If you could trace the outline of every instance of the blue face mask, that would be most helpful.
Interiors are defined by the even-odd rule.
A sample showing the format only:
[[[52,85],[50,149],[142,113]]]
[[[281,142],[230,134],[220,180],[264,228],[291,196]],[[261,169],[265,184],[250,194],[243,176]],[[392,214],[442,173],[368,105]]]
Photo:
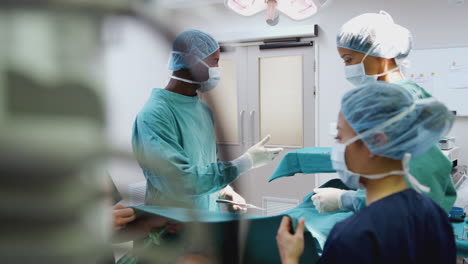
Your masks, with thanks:
[[[383,73],[378,74],[374,75],[367,75],[365,71],[364,61],[367,57],[369,53],[366,53],[361,62],[357,64],[345,66],[344,68],[345,72],[345,75],[346,79],[356,87],[362,86],[362,85],[373,82],[377,81],[378,77],[386,75],[390,73],[399,69],[399,66],[396,67]]]

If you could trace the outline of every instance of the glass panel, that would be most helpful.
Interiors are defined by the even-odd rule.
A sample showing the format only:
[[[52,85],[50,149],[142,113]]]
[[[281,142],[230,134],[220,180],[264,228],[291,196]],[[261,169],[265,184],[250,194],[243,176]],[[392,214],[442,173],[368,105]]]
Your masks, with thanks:
[[[282,56],[278,57],[265,57],[259,59],[260,103],[260,127],[261,139],[270,133],[271,136],[270,145],[298,146],[303,146],[303,108],[302,104],[303,100],[303,88],[302,90],[303,81],[302,56]]]
[[[238,144],[239,140],[238,135],[238,122],[237,91],[237,76],[236,65],[234,61],[225,59],[227,60],[220,60],[219,65],[222,69],[222,77],[220,83],[216,88],[206,93],[202,94],[201,99],[207,103],[213,112],[215,121],[215,125],[217,140],[218,143],[223,143]]]

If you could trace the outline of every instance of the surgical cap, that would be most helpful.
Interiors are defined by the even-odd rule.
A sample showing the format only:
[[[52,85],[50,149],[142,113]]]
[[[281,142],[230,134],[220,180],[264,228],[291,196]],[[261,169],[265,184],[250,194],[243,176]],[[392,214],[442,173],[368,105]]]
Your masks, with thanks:
[[[198,62],[197,58],[202,60],[209,56],[219,49],[220,47],[217,41],[212,37],[206,33],[201,31],[192,29],[183,32],[178,35],[173,43],[172,51],[174,51],[171,55],[168,66],[169,70],[175,71],[179,70],[183,68],[189,68]]]
[[[405,28],[399,25],[395,24],[391,16],[383,10],[378,13],[366,13],[353,18],[344,24],[338,33],[336,41],[338,47],[340,47],[364,53],[368,53],[372,56],[390,59],[392,58],[403,59],[409,55],[412,47],[412,40],[411,33]]]
[[[448,110],[444,104],[432,98],[422,99],[415,101],[409,92],[397,85],[384,82],[378,81],[349,91],[342,98],[341,112],[348,123],[357,134],[362,134],[368,131],[374,131],[366,135],[364,134],[362,139],[370,151],[376,155],[398,160],[402,160],[405,153],[410,153],[412,157],[416,157],[426,152],[443,136],[448,132],[454,122],[454,115]],[[384,123],[393,117],[395,121],[382,127]],[[377,136],[382,131],[385,137]],[[395,118],[399,113],[401,118]]]

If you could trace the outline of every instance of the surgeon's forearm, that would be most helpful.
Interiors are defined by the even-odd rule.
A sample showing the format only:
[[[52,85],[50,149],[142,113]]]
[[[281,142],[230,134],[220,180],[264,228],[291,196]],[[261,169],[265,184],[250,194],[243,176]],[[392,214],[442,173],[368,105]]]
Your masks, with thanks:
[[[355,191],[349,190],[343,193],[340,198],[341,200],[342,206],[343,208],[354,212],[358,212],[360,210],[365,207],[366,201],[365,192],[362,190]]]
[[[356,209],[354,206],[354,200],[357,199],[356,192],[357,191],[349,190],[351,191],[346,191],[343,193],[342,193],[340,197],[343,210],[344,209],[346,209],[350,211],[355,211]]]
[[[231,162],[232,165],[236,167],[237,167],[239,175],[240,174],[242,174],[246,172],[252,168],[252,161],[249,155],[245,154],[232,161]]]
[[[169,177],[157,177],[156,183],[161,182],[163,183],[154,187],[164,192],[168,196],[176,200],[180,200],[182,197],[190,199],[199,196],[215,193],[219,193],[223,190],[239,176],[238,169],[229,162],[215,162],[207,166],[191,166],[185,169],[181,169],[182,165],[178,166],[172,171],[166,170],[164,174],[161,172],[157,172],[158,175],[172,175]],[[184,185],[184,189],[180,187]]]

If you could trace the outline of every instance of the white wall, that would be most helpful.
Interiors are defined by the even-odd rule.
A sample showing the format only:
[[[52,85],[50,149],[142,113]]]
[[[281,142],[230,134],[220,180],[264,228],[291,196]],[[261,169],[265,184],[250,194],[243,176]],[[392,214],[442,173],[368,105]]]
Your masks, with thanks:
[[[117,147],[126,150],[131,150],[131,141],[132,125],[136,115],[148,98],[153,88],[163,88],[166,84],[169,72],[165,66],[168,61],[170,48],[169,44],[162,38],[155,37],[146,26],[133,19],[125,19],[112,20],[107,23],[105,27],[106,34],[105,35],[106,50],[105,54],[107,94],[108,103],[108,134],[112,143]]]
[[[317,41],[319,52],[318,67],[319,71],[318,132],[318,146],[330,146],[334,140],[329,134],[329,123],[336,120],[341,95],[352,86],[344,79],[343,64],[336,53],[335,40],[336,33],[341,25],[352,17],[365,12],[376,12],[384,10],[390,13],[396,22],[408,28],[413,34],[416,49],[468,46],[468,3],[458,6],[449,5],[447,0],[335,0],[331,0],[330,5],[319,14],[305,21],[295,22],[282,15],[278,27],[318,24],[320,29]],[[123,146],[129,142],[132,122],[134,116],[148,95],[150,87],[161,87],[165,80],[165,75],[161,73],[167,61],[167,52],[162,56],[153,49],[162,50],[158,45],[139,34],[139,28],[126,27],[128,39],[124,47],[115,47],[113,60],[110,60],[109,83],[117,95],[112,95],[111,119],[110,134],[113,140]],[[220,32],[259,31],[270,27],[264,22],[264,13],[251,17],[241,17],[226,9],[221,5],[211,6],[176,10],[172,15],[175,32],[190,28],[195,28],[211,32]],[[468,129],[468,118],[458,117],[451,134],[457,138],[457,144],[462,147],[460,163],[468,165],[468,138],[465,133]]]
[[[167,81],[169,72],[166,68],[170,49],[169,43],[151,32],[146,26],[134,20],[127,18],[121,19],[113,19],[107,22],[104,27],[105,52],[104,56],[106,68],[107,103],[107,133],[109,142],[117,149],[121,151],[131,152],[131,139],[133,123],[136,115],[148,99],[153,88],[163,88]],[[135,159],[112,159],[108,165],[108,171],[122,195],[127,198],[128,184],[145,180],[140,168]]]

